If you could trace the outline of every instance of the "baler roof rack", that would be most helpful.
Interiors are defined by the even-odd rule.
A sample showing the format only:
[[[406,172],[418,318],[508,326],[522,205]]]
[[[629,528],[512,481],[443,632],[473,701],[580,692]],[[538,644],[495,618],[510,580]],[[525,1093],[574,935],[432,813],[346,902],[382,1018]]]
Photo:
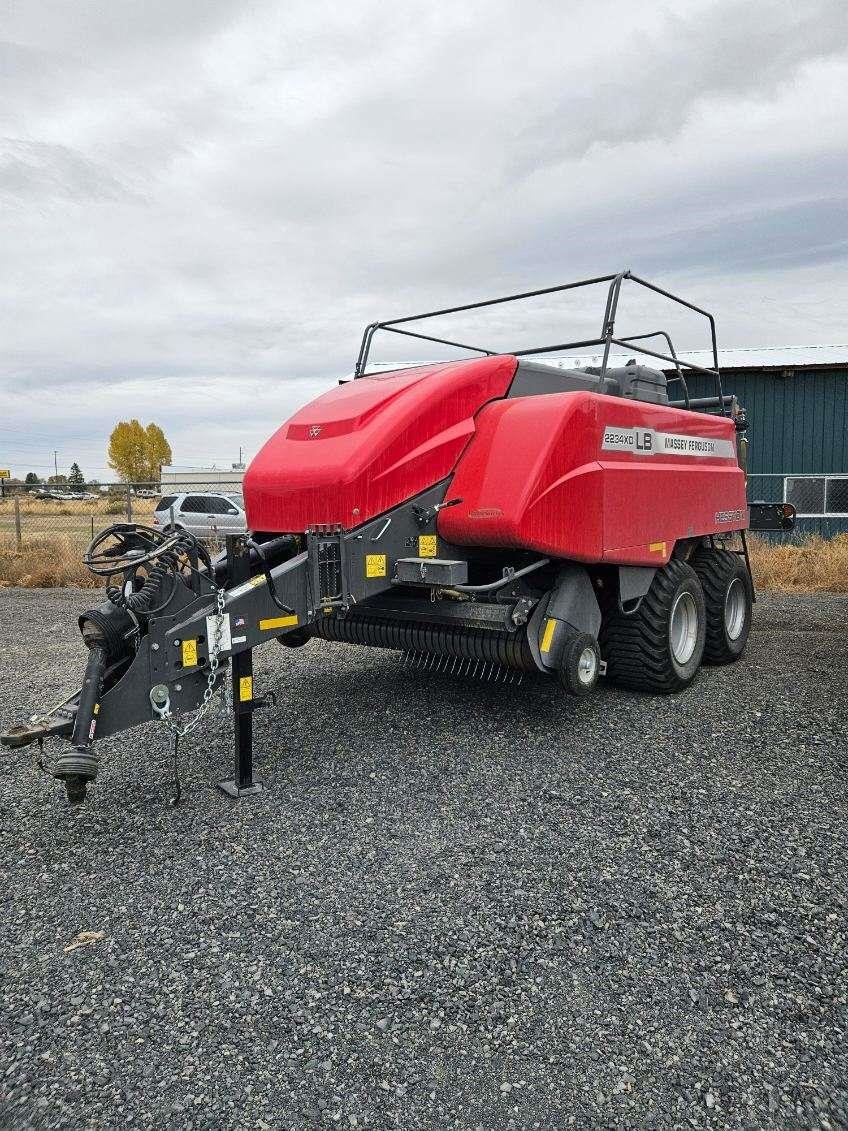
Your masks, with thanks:
[[[676,376],[670,379],[680,381],[686,407],[691,405],[683,369],[700,373],[713,378],[716,390],[716,402],[725,413],[725,404],[718,359],[715,321],[712,314],[675,294],[633,274],[629,269],[621,272],[441,309],[369,324],[364,331],[354,372],[354,378],[365,376],[373,337],[379,330],[433,343],[467,350],[486,356],[505,354],[521,357],[599,346],[604,346],[600,375],[606,376],[611,345],[629,348],[640,354],[669,363],[676,368]],[[427,319],[504,304],[604,283],[609,283],[600,337],[515,350],[496,350],[438,337],[403,327]],[[621,287],[626,279],[704,317],[709,324],[713,362],[713,368],[704,367],[678,357],[669,333],[663,329],[617,338],[614,329]],[[657,337],[665,339],[669,353],[664,354],[635,343]]]

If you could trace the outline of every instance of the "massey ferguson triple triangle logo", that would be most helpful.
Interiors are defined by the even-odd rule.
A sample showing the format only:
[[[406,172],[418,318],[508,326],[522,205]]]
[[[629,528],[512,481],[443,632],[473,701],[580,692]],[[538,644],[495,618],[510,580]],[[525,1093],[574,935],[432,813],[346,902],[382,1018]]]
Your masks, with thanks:
[[[309,431],[309,435],[311,438],[315,438],[319,436],[322,430],[322,426],[317,424],[310,426]]]
[[[669,455],[720,458],[736,458],[735,446],[732,441],[724,439],[662,432],[647,428],[632,428],[609,426],[604,428],[601,450],[606,451],[626,451],[641,455]]]

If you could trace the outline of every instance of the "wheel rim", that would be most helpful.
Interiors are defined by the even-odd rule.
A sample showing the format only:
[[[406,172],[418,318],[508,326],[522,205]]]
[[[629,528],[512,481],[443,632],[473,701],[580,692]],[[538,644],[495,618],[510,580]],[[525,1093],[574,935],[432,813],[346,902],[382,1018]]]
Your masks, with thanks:
[[[724,611],[724,622],[726,635],[731,640],[735,641],[741,636],[746,618],[746,603],[744,586],[741,579],[737,577],[732,580],[726,592]]]
[[[680,665],[685,665],[694,654],[698,636],[698,612],[695,600],[691,593],[683,592],[678,595],[673,604],[670,621],[670,645],[674,660]]]
[[[578,679],[582,685],[589,685],[594,681],[596,674],[598,665],[596,651],[592,648],[587,646],[581,653],[578,661],[577,670]]]

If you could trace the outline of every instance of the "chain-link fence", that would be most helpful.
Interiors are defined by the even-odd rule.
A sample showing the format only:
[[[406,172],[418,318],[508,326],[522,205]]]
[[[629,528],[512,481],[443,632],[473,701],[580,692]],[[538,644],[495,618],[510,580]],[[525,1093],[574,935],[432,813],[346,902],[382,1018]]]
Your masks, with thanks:
[[[208,542],[221,543],[227,534],[241,532],[247,528],[240,482],[229,479],[198,482],[82,484],[76,485],[33,484],[4,484],[0,501],[0,547],[20,552],[37,542],[66,550],[77,549],[80,554],[99,530],[113,523],[134,521],[161,528],[173,525],[186,529]]]
[[[15,565],[0,571],[0,585],[40,570],[46,578],[69,577],[81,582],[81,575],[75,568],[89,542],[101,530],[114,522],[137,521],[163,530],[172,525],[188,530],[206,542],[213,550],[221,547],[227,534],[242,532],[247,528],[240,479],[230,477],[199,482],[189,479],[167,483],[53,484],[4,483],[0,500],[0,552],[6,559],[27,554],[36,565]],[[829,475],[783,472],[770,474],[754,473],[748,478],[748,496],[751,501],[789,501],[796,506],[799,516],[795,532],[769,537],[796,542],[813,533],[828,537],[848,531],[848,475]],[[66,562],[64,569],[52,568]]]

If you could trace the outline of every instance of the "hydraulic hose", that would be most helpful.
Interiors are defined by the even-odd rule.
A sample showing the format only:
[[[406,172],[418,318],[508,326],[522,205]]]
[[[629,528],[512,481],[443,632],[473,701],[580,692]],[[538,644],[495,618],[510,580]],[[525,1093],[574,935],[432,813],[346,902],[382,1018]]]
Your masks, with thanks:
[[[514,581],[543,568],[550,563],[550,558],[545,557],[538,560],[491,583],[471,585],[467,584],[455,584],[451,587],[462,593],[491,593],[506,587]]]
[[[174,577],[178,570],[180,556],[196,553],[212,577],[211,560],[207,551],[195,537],[186,531],[181,531],[175,538],[172,545],[161,553],[152,563],[140,589],[126,594],[121,586],[107,586],[106,593],[109,600],[114,606],[135,613],[148,613],[161,610],[162,605],[154,609],[154,604],[159,597],[166,579]]]
[[[258,558],[266,581],[267,591],[273,602],[281,611],[290,614],[295,612],[290,606],[281,601],[277,593],[273,577],[270,571],[270,567],[265,547],[258,543],[253,538],[249,538],[245,541],[250,551],[254,552]]]

